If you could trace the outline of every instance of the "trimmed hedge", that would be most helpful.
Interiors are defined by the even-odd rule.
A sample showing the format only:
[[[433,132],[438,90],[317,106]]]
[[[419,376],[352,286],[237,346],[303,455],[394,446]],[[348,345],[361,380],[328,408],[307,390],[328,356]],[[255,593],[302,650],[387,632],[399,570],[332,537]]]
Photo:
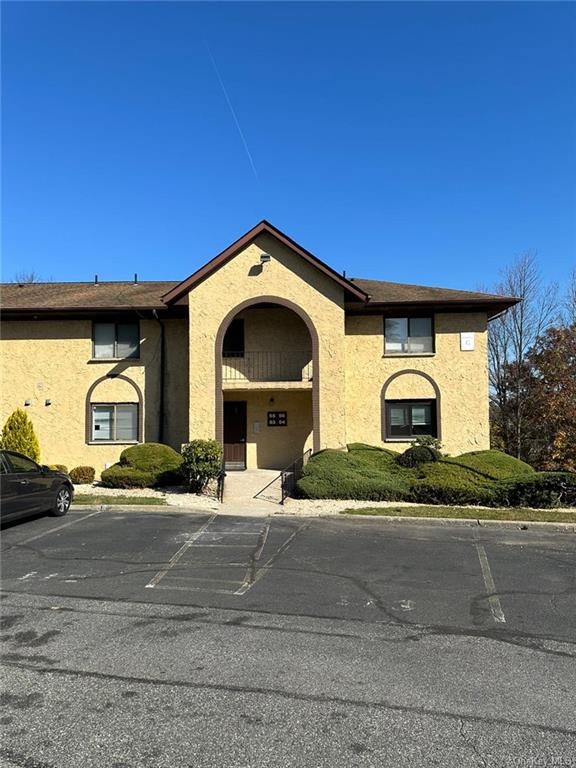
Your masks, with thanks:
[[[127,488],[132,487],[148,487],[183,484],[183,478],[181,470],[183,462],[182,456],[169,446],[157,443],[145,443],[133,446],[122,451],[119,462],[101,473],[101,479],[104,486],[111,487]]]
[[[424,463],[435,462],[441,458],[441,453],[437,450],[428,446],[414,446],[409,448],[403,453],[396,457],[396,462],[402,466],[412,468]]]
[[[66,465],[58,464],[51,464],[50,466],[49,464],[49,469],[67,474],[68,474],[68,469]]]
[[[385,500],[402,500],[409,489],[409,483],[406,479],[406,471],[394,463],[394,452],[360,448],[348,453],[332,449],[326,449],[312,456],[303,470],[303,474],[297,485],[297,493],[300,497],[315,499],[329,498],[338,499]]]
[[[305,468],[297,486],[297,496],[313,499],[339,499],[409,501],[426,504],[535,507],[576,506],[576,473],[537,473],[525,463],[498,451],[480,451],[418,464],[413,467],[401,465],[398,454],[356,444],[347,452],[327,449],[312,456]]]
[[[74,484],[90,484],[94,482],[95,476],[95,469],[90,466],[79,466],[72,469],[69,474],[71,479]]]
[[[170,446],[158,443],[144,443],[126,448],[121,454],[119,464],[132,467],[142,471],[151,473],[154,477],[154,485],[164,485],[179,484],[183,482],[181,470],[184,458]]]
[[[530,465],[516,458],[498,450],[471,451],[454,458],[446,459],[446,461],[470,468],[491,479],[498,480],[518,477],[521,475],[532,475],[536,472]]]
[[[113,488],[143,488],[153,486],[155,478],[153,473],[131,467],[122,465],[118,463],[103,471],[101,475],[101,484],[106,487]]]
[[[565,472],[535,472],[531,475],[511,480],[503,481],[499,483],[497,491],[499,504],[509,506],[527,506],[539,508],[547,508],[576,506],[576,474]]]

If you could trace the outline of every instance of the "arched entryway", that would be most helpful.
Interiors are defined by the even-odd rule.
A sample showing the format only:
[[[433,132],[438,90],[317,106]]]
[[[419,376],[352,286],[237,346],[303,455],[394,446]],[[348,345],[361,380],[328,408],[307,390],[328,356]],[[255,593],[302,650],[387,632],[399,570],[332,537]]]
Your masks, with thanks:
[[[259,468],[282,469],[308,449],[318,450],[320,444],[318,334],[308,314],[293,302],[276,296],[261,296],[241,303],[229,312],[220,325],[215,344],[215,371],[216,437],[223,444],[228,469]]]

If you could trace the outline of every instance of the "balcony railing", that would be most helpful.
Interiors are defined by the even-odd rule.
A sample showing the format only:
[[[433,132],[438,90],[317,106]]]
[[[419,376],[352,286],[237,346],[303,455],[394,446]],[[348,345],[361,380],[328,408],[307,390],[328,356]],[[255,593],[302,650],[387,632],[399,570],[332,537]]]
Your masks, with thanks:
[[[312,353],[308,351],[257,351],[253,352],[225,353],[223,357],[223,381],[232,381],[265,382],[284,381],[300,381],[307,382],[312,380]]]

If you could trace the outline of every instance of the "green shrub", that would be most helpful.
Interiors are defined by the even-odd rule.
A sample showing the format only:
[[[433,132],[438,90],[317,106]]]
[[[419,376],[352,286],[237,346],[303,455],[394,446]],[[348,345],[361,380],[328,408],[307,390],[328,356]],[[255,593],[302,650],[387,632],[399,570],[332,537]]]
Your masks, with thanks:
[[[534,472],[533,474],[509,480],[499,481],[497,489],[498,503],[507,506],[523,506],[537,508],[546,508],[576,506],[576,473],[558,472]]]
[[[182,482],[181,468],[183,463],[183,458],[179,453],[169,446],[157,443],[145,443],[133,446],[122,451],[119,462],[120,466],[128,466],[152,474],[153,478],[153,485],[165,485],[178,484]]]
[[[39,443],[34,431],[32,423],[25,411],[19,408],[9,416],[3,428],[0,443],[2,448],[20,453],[37,462],[40,462],[40,450]]]
[[[518,459],[498,450],[485,450],[466,453],[454,458],[446,459],[449,461],[458,465],[465,466],[478,472],[487,477],[497,480],[504,479],[533,474],[534,470],[530,465]]]
[[[410,490],[409,499],[418,503],[458,505],[474,505],[491,506],[496,503],[496,496],[494,482],[469,469],[441,460],[436,463],[421,465],[418,469]]]
[[[133,487],[147,487],[182,484],[181,468],[183,464],[182,456],[169,446],[157,443],[143,443],[126,449],[121,453],[119,462],[103,472],[101,476],[103,484],[108,487],[128,488]]]
[[[395,453],[385,450],[379,451],[368,448],[357,448],[350,453],[329,449],[317,453],[310,458],[297,485],[297,495],[304,498],[317,499],[325,498],[371,500],[402,500],[409,489],[410,477],[408,472],[396,464],[394,460]]]
[[[113,488],[142,488],[154,486],[155,477],[153,473],[118,463],[103,471],[101,475],[101,484],[106,487]]]
[[[88,466],[79,466],[74,468],[70,472],[70,478],[74,484],[90,484],[94,482],[95,476],[95,468]]]
[[[198,492],[203,490],[208,481],[216,477],[222,468],[222,446],[215,440],[196,439],[182,447],[183,466],[182,470],[187,479],[191,489]]]
[[[66,465],[58,464],[51,464],[50,466],[49,464],[49,469],[67,474],[68,474],[68,469]]]
[[[424,463],[435,462],[441,458],[440,452],[434,448],[427,446],[412,446],[403,453],[396,457],[396,462],[402,466],[412,468]]]
[[[415,437],[413,441],[414,446],[431,448],[440,453],[442,448],[442,444],[440,440],[430,435],[420,435]]]

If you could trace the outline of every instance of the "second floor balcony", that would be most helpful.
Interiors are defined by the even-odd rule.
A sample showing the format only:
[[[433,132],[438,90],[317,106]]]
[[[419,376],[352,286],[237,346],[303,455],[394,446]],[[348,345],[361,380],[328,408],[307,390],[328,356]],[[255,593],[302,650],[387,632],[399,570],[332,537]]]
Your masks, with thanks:
[[[290,383],[294,386],[300,385],[306,387],[311,386],[313,372],[312,351],[260,351],[228,352],[224,353],[222,363],[222,375],[223,385],[234,388],[248,384],[281,383]]]

